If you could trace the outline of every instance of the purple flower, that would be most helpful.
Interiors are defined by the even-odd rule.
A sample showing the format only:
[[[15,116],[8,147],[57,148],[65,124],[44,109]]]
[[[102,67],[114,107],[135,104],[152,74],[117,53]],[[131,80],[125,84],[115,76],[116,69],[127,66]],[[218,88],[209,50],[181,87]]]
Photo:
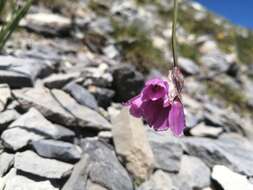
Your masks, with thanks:
[[[174,135],[179,136],[182,134],[183,130],[185,127],[185,120],[184,109],[182,104],[180,100],[176,100],[172,102],[170,111],[169,116],[169,120],[170,128]]]
[[[169,87],[167,82],[158,78],[156,78],[151,80],[150,80],[146,82],[144,89],[142,90],[143,98],[142,96],[143,101],[152,100],[150,101],[155,101],[160,99],[166,97],[168,93]]]
[[[169,99],[169,86],[167,81],[157,78],[155,78],[146,82],[144,89],[142,90],[140,94],[128,101],[125,105],[130,106],[130,113],[134,116],[139,118],[141,117],[148,123],[150,127],[157,131],[162,131],[167,130],[170,128],[174,135],[178,136],[181,135],[185,126],[183,106],[179,98],[175,98],[175,100],[171,101]]]

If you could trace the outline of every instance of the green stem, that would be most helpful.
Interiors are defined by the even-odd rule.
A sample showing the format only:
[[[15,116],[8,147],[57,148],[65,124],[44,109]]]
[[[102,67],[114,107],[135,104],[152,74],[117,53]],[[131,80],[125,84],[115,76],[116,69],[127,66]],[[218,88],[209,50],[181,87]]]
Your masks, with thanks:
[[[25,16],[29,9],[32,4],[33,0],[27,0],[24,5],[24,6],[15,11],[12,16],[11,21],[8,22],[6,26],[3,26],[0,32],[0,50],[1,52],[3,48],[7,41],[10,37],[11,35],[18,26],[19,23],[24,16]]]
[[[176,67],[178,65],[177,52],[176,32],[177,20],[178,8],[178,4],[177,0],[174,0],[173,18],[172,34],[172,46],[173,62],[173,67]]]

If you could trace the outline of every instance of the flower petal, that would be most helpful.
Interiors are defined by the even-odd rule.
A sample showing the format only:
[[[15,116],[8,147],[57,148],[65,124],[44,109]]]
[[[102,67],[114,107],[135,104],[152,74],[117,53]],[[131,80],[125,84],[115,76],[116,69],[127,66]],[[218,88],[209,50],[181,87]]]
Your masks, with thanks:
[[[169,115],[169,122],[170,128],[174,135],[176,136],[180,136],[182,134],[183,130],[185,127],[185,119],[184,110],[183,106],[181,102],[177,100],[174,100],[171,105],[171,109]]]
[[[138,117],[138,118],[142,116],[142,109],[141,111],[142,100],[141,95],[139,95],[131,99],[126,103],[125,104],[126,106],[130,106],[130,112],[134,117]]]
[[[155,101],[161,98],[163,98],[167,96],[168,92],[168,87],[169,89],[167,82],[161,79],[155,78],[156,79],[152,79],[146,82],[145,87],[142,92],[143,92],[143,100],[146,101],[150,100]]]
[[[154,130],[159,131],[164,131],[169,129],[169,111],[170,111],[169,107],[165,107],[164,109],[164,106],[158,114],[157,112],[156,119],[156,120],[153,125]]]
[[[169,112],[170,108],[168,107],[164,107],[163,102],[163,100],[158,100],[156,101],[150,101],[144,102],[142,106],[143,116],[144,120],[148,123],[150,127],[153,127],[156,131],[160,131],[167,130],[169,127],[168,118],[169,120]]]

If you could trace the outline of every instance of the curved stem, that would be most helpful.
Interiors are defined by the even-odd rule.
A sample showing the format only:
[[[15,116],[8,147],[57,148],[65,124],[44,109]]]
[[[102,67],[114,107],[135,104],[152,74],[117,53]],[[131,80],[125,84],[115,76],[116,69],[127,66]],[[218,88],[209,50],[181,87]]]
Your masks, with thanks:
[[[178,4],[177,0],[174,0],[173,18],[172,34],[172,46],[173,62],[173,67],[176,67],[178,65],[177,54],[176,33],[177,20],[178,8]]]

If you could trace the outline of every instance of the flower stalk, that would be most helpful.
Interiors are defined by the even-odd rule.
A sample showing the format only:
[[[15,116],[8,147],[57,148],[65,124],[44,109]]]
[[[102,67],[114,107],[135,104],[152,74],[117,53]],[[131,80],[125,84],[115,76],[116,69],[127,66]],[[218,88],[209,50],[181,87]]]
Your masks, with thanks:
[[[174,0],[173,18],[172,31],[172,46],[173,62],[173,67],[176,67],[178,64],[177,51],[177,47],[176,32],[177,23],[178,11],[178,4],[177,0]]]

